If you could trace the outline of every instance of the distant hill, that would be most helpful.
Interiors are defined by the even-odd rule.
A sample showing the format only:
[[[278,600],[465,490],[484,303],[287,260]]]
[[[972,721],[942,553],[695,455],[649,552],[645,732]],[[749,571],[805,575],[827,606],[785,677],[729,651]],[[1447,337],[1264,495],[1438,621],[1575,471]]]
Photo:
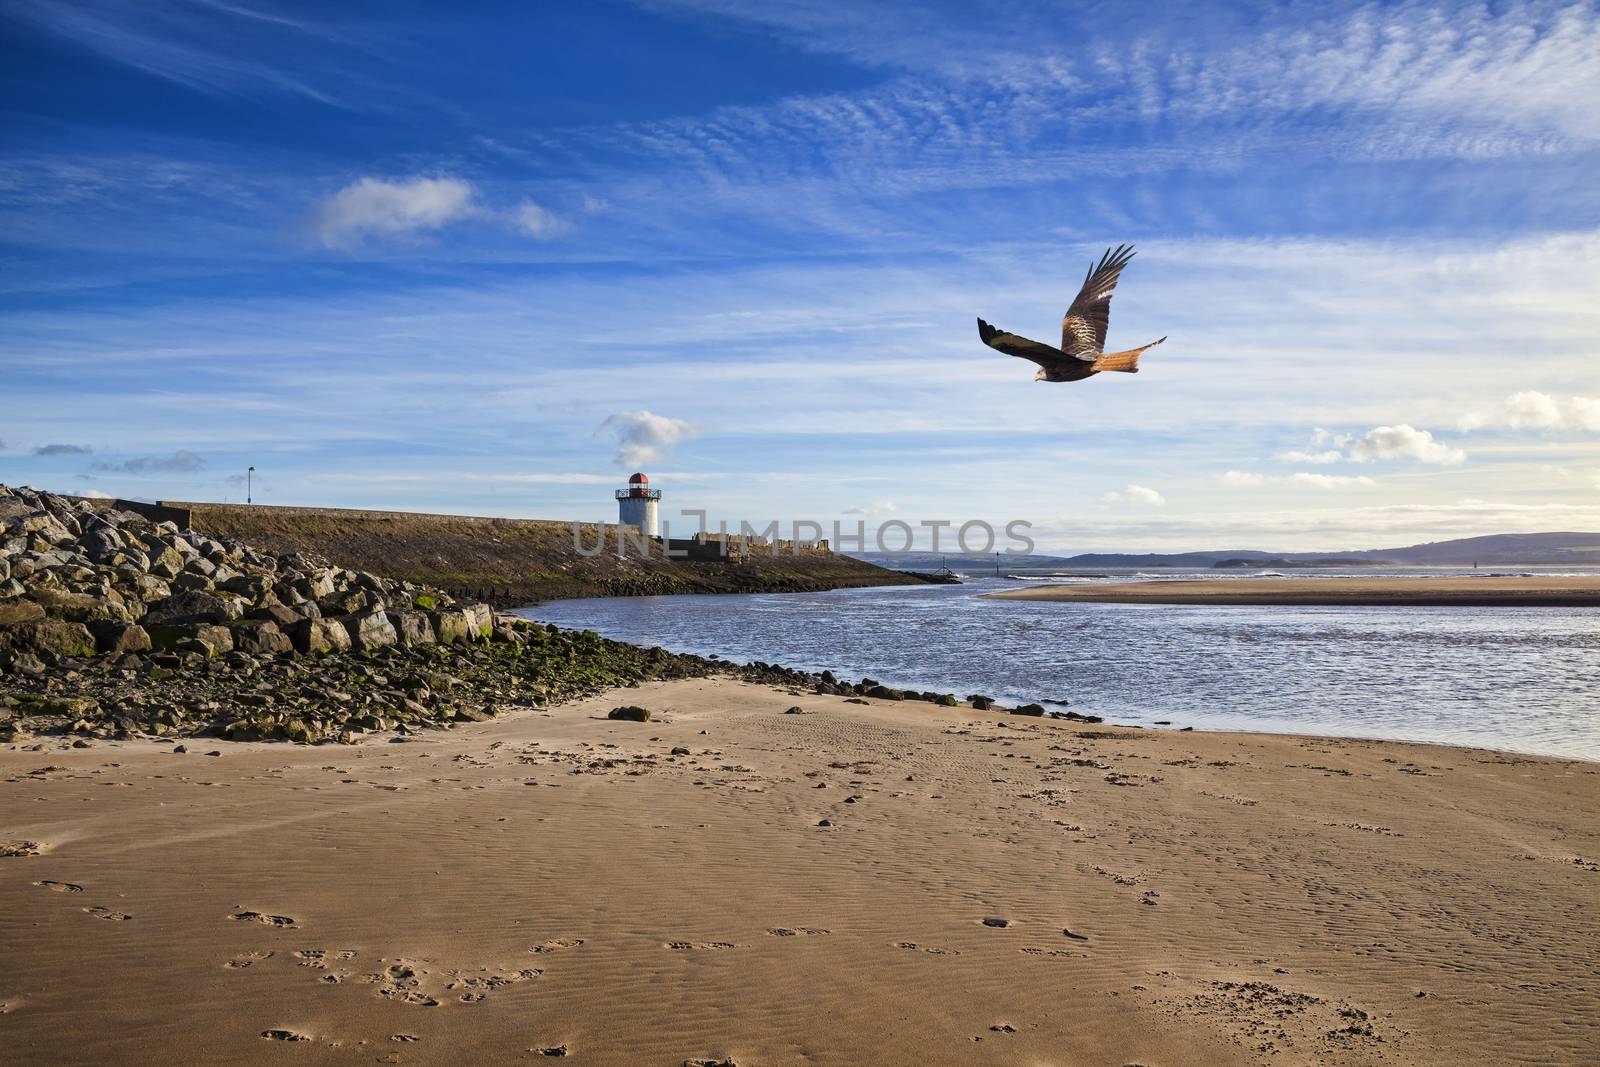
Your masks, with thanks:
[[[1130,568],[1212,569],[1222,565],[1229,569],[1400,565],[1411,566],[1495,566],[1544,565],[1600,566],[1600,532],[1554,532],[1548,533],[1490,535],[1420,544],[1390,549],[1295,553],[1244,549],[1166,553],[1087,553],[1074,555],[984,556],[973,557],[923,552],[892,555],[872,552],[856,554],[861,559],[902,570],[933,571],[943,565],[964,573],[1010,573],[1045,570],[1078,571]]]

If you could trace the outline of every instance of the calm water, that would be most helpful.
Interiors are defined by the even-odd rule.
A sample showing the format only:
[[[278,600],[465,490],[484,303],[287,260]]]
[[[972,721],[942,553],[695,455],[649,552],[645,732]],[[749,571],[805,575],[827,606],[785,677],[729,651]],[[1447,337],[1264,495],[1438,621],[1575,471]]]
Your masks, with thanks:
[[[853,678],[868,675],[891,686],[991,695],[1015,702],[1054,698],[1071,700],[1072,709],[1126,724],[1170,720],[1174,727],[1326,734],[1460,744],[1600,760],[1600,608],[1261,607],[1082,604],[979,600],[977,594],[1021,584],[988,577],[957,586],[839,590],[822,593],[624,598],[565,601],[524,609],[523,616],[631,642],[741,661],[761,660]]]

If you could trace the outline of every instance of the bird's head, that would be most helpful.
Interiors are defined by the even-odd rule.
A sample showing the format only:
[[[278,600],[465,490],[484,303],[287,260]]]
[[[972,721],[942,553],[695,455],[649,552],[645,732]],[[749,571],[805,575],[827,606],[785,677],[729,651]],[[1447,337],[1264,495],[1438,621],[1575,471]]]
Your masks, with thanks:
[[[1046,371],[1042,368],[1037,371],[1034,377],[1034,381],[1042,381],[1046,380]]]

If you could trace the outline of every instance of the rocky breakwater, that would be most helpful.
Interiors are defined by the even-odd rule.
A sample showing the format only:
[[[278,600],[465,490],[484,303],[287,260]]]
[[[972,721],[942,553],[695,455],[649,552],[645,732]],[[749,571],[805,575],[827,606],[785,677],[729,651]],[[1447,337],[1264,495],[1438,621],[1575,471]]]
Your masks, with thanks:
[[[435,726],[487,717],[509,706],[557,700],[650,679],[701,675],[724,669],[704,661],[497,616],[487,604],[456,600],[436,588],[331,566],[299,553],[275,555],[228,538],[209,537],[84,501],[24,488],[0,487],[0,740],[25,739],[32,731],[63,731],[87,737],[221,735],[232,739],[351,740],[367,731]]]

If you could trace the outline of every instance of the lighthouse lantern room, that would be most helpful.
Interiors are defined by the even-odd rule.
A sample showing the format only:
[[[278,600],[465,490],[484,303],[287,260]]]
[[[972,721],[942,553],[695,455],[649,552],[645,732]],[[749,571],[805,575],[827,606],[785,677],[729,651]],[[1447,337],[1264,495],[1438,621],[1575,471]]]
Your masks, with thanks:
[[[614,491],[619,509],[619,523],[636,527],[644,536],[653,538],[658,536],[658,508],[661,492],[650,488],[648,477],[642,473],[634,473],[629,479],[627,488]]]

